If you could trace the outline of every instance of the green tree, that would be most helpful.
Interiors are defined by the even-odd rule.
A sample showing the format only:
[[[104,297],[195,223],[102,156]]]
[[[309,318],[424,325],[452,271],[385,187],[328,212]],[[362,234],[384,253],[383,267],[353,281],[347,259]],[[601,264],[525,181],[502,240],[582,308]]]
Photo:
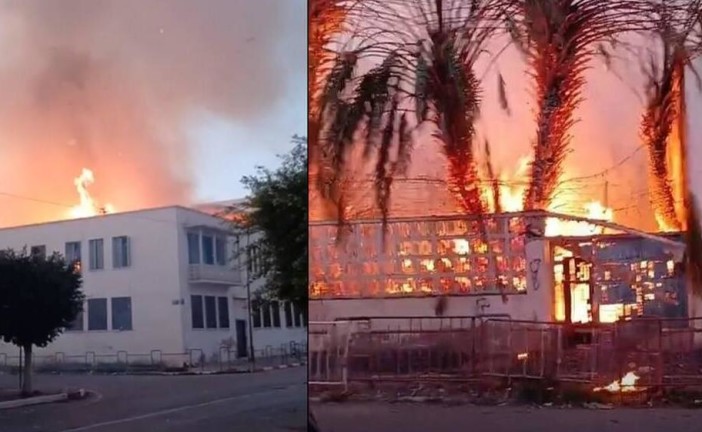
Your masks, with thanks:
[[[308,237],[307,200],[308,188],[307,165],[307,139],[296,135],[291,139],[294,147],[288,154],[281,156],[282,164],[275,170],[257,166],[257,174],[243,178],[242,182],[250,192],[248,204],[250,210],[242,227],[262,233],[260,239],[248,246],[257,248],[264,263],[257,277],[267,277],[265,293],[274,298],[291,301],[302,310],[307,310],[308,250]]]
[[[48,257],[28,254],[26,250],[19,252],[12,250],[0,251],[0,337],[4,342],[11,343],[21,348],[24,354],[24,366],[22,386],[22,394],[27,395],[32,394],[32,346],[44,347],[50,343],[68,327],[82,309],[84,297],[81,289],[82,278],[58,253]]]

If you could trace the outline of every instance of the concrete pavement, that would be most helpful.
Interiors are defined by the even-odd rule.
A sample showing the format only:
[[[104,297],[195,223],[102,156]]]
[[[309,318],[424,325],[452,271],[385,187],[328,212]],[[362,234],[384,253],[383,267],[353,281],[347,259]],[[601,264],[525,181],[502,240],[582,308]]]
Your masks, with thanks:
[[[169,376],[35,375],[36,388],[42,390],[80,387],[96,392],[94,396],[83,401],[43,405],[0,411],[0,432],[83,432],[183,432],[196,430],[200,432],[239,430],[268,432],[306,430],[307,412],[306,368],[300,367],[253,374],[190,376]],[[2,375],[0,379],[0,388],[16,385],[16,376]]]
[[[322,432],[452,432],[464,430],[474,432],[594,432],[658,432],[663,431],[678,432],[699,431],[702,423],[702,410],[656,408],[652,409],[623,409],[601,410],[518,407],[484,407],[467,405],[457,406],[448,406],[421,404],[355,403],[346,402],[338,404],[312,404],[311,408],[316,416]]]

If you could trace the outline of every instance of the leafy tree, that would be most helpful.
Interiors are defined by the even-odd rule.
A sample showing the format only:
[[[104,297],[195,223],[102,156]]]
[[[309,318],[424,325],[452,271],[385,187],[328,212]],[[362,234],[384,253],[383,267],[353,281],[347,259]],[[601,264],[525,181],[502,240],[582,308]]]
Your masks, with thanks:
[[[0,251],[0,337],[5,342],[14,344],[21,348],[24,354],[24,365],[22,391],[24,395],[32,394],[32,382],[31,378],[33,346],[44,347],[54,340],[75,318],[81,310],[84,298],[81,288],[82,278],[58,253],[48,257],[28,254],[26,249],[18,253],[13,250]]]
[[[250,210],[245,221],[239,223],[240,227],[261,233],[261,239],[248,246],[258,248],[260,258],[264,263],[257,277],[266,277],[266,294],[278,299],[291,301],[303,310],[307,308],[308,251],[307,186],[307,139],[296,135],[292,139],[294,147],[288,154],[281,156],[282,164],[275,170],[257,166],[257,174],[243,178],[242,183],[251,191],[248,204]]]

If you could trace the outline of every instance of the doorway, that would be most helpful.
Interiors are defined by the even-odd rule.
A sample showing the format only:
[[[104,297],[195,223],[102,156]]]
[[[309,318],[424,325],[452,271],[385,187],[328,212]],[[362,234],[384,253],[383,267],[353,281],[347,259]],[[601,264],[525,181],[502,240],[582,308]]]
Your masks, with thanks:
[[[243,358],[247,357],[248,344],[247,335],[247,325],[246,320],[237,319],[235,320],[236,334],[236,352],[237,358]]]

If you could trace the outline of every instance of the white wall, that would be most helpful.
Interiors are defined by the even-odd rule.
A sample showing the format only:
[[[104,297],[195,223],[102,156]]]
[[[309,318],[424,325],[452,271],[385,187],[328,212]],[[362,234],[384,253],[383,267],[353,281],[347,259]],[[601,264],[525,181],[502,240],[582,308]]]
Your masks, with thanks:
[[[292,326],[287,326],[284,310],[283,302],[279,302],[278,310],[281,327],[262,327],[253,329],[254,347],[257,352],[263,351],[277,353],[284,346],[288,351],[290,348],[290,343],[294,342],[298,344],[306,343],[307,339],[307,329],[303,322],[301,327],[295,327],[294,317]],[[271,314],[275,313],[271,305]]]
[[[166,355],[184,353],[191,349],[202,350],[208,360],[212,360],[224,343],[232,343],[232,350],[236,349],[236,319],[244,319],[247,323],[247,336],[251,322],[247,312],[245,280],[246,263],[232,258],[220,270],[233,272],[231,280],[196,282],[189,280],[187,232],[191,230],[205,230],[224,236],[230,235],[227,253],[229,259],[234,257],[236,244],[229,227],[222,219],[191,209],[180,207],[171,207],[12,228],[0,229],[0,248],[20,249],[25,246],[46,245],[48,255],[54,251],[65,254],[65,242],[80,241],[84,281],[83,290],[87,298],[132,297],[132,331],[111,331],[111,313],[108,299],[108,331],[88,331],[86,311],[84,331],[66,332],[46,348],[37,350],[37,355],[82,355],[89,351],[99,355],[113,355],[126,350],[130,355],[141,354],[147,361],[152,350],[161,350],[164,360],[173,359],[178,363],[198,359],[185,356],[179,357]],[[229,310],[229,329],[193,329],[191,315],[191,295],[226,297]],[[306,328],[285,328],[284,316],[281,311],[282,328],[254,329],[254,346],[258,351],[268,346],[278,349],[291,341],[300,343],[306,341]],[[112,269],[112,236],[126,236],[130,238],[131,266],[123,269]],[[88,263],[88,239],[103,238],[105,269],[90,271]],[[0,344],[0,352],[12,356],[18,355],[16,347]],[[264,280],[256,280],[250,285],[253,293],[262,288]]]
[[[182,332],[172,330],[181,327],[180,306],[171,304],[179,298],[178,241],[175,207],[115,214],[89,218],[4,229],[0,230],[0,248],[10,248],[19,249],[25,246],[46,245],[48,255],[54,251],[65,254],[65,242],[81,241],[81,252],[84,283],[83,290],[87,299],[129,296],[132,300],[132,331],[87,331],[87,311],[85,318],[85,330],[81,332],[66,332],[45,348],[37,351],[38,355],[62,352],[67,355],[80,354],[90,351],[100,354],[113,354],[119,351],[127,351],[131,354],[149,354],[153,349],[165,352],[182,352],[184,348]],[[112,269],[112,236],[129,236],[131,244],[131,264],[128,268]],[[104,270],[88,270],[88,239],[102,238],[104,242]],[[0,352],[16,355],[15,347],[0,346]],[[108,300],[108,328],[111,328],[110,304]]]
[[[178,225],[179,229],[178,242],[178,255],[180,262],[180,295],[183,300],[181,311],[182,323],[181,330],[184,336],[186,350],[194,349],[201,350],[208,360],[219,354],[221,345],[228,339],[236,340],[233,301],[237,287],[223,283],[215,284],[196,283],[188,281],[188,257],[187,234],[188,230],[196,232],[206,230],[219,235],[227,235],[232,228],[223,220],[195,210],[180,208],[178,212]],[[230,329],[193,329],[191,314],[191,295],[228,297]],[[231,258],[234,253],[232,246],[233,236],[228,243],[227,257]],[[238,266],[228,258],[227,268],[238,272]]]
[[[283,307],[283,302],[279,303],[279,311],[281,323],[281,327],[259,328],[253,327],[254,349],[258,352],[262,350],[272,349],[278,352],[283,345],[289,347],[290,342],[294,342],[300,344],[307,342],[307,330],[306,326],[298,327],[290,327],[286,327],[285,317]],[[250,285],[250,291],[253,299],[263,292],[266,282],[264,278],[256,278],[254,273],[248,275],[248,267],[246,261],[242,260],[241,266],[243,279],[252,278]],[[251,233],[250,235],[242,234],[240,238],[240,247],[243,251],[249,245],[259,241],[261,237],[261,233]]]

